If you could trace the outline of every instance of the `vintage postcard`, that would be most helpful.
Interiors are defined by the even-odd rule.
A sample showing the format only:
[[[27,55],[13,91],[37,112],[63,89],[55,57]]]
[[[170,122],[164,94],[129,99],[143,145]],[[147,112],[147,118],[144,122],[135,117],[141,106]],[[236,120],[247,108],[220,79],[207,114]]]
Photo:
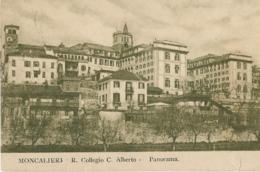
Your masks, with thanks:
[[[130,1],[120,0],[2,0],[0,9],[1,19],[1,41],[0,47],[1,63],[1,170],[6,171],[134,171],[168,171],[172,170],[205,171],[260,171],[260,15],[260,0],[134,0]]]

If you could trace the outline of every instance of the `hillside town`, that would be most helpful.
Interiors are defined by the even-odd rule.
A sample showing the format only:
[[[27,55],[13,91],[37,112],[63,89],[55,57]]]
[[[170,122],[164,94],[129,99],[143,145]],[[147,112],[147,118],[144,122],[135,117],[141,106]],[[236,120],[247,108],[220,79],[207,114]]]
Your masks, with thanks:
[[[112,34],[112,45],[108,46],[86,42],[81,42],[72,46],[67,46],[62,43],[58,45],[31,45],[19,40],[22,26],[12,25],[4,25],[4,43],[1,60],[1,91],[1,102],[2,146],[15,145],[74,145],[93,146],[102,144],[105,151],[114,150],[113,145],[120,144],[153,144],[172,143],[171,150],[182,150],[182,147],[176,147],[176,142],[192,143],[194,150],[197,142],[208,142],[210,146],[209,150],[217,149],[218,141],[229,142],[256,142],[260,140],[260,67],[256,65],[251,55],[234,52],[219,54],[213,54],[206,52],[199,57],[190,57],[188,45],[170,40],[160,40],[156,39],[148,43],[135,45],[134,36],[126,24],[119,30]],[[218,149],[232,149],[232,147]]]

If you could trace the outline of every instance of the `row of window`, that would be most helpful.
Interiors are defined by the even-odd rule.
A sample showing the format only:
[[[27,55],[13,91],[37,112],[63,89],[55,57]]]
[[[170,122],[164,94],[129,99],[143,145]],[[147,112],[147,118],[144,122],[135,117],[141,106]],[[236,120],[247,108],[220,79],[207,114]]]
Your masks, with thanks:
[[[225,77],[221,78],[217,78],[208,80],[204,80],[203,82],[203,79],[197,80],[195,81],[196,85],[203,85],[203,83],[208,84],[209,83],[213,84],[211,83],[217,83],[223,81],[221,82],[229,81],[229,77]]]
[[[226,75],[230,74],[229,73],[229,71],[221,71],[223,72],[214,73],[214,76],[213,73],[209,74],[206,75],[206,78],[210,78],[209,77],[211,78],[223,75],[227,74]]]
[[[103,90],[107,89],[107,83],[102,83],[104,84],[99,85],[99,90]],[[120,81],[114,81],[113,83],[113,87],[116,88],[120,88]],[[145,89],[145,83],[141,82],[138,82],[138,88],[141,89]],[[132,82],[126,82],[126,89],[132,89]]]
[[[225,69],[229,68],[228,67],[228,63],[225,63],[227,64],[225,68],[224,65],[224,64],[220,65],[216,65],[208,67],[206,67],[198,69],[195,70],[196,75],[198,75],[200,70],[200,74],[206,73],[215,71]]]
[[[243,69],[245,69],[246,71],[247,67],[247,63],[245,62],[241,63],[243,62],[238,61],[237,64],[237,69],[241,69],[242,67],[242,63],[243,65]]]
[[[36,67],[40,67],[40,62],[38,61],[24,61],[24,66],[27,67],[32,67],[30,66]],[[12,66],[15,67],[16,66],[16,62],[13,58],[12,62]],[[42,62],[42,68],[46,68],[46,62]],[[51,68],[54,68],[55,67],[55,63],[53,62],[51,62]]]
[[[179,79],[175,79],[174,82],[174,87],[176,88],[180,88],[180,83]],[[169,87],[167,88],[171,87],[171,83],[169,78],[166,78],[165,81],[165,87]]]
[[[170,52],[167,51],[165,52],[164,53],[165,60],[171,60],[171,58],[170,54],[171,56]],[[180,54],[179,53],[175,53],[174,59],[175,61],[179,61],[180,59]]]
[[[121,102],[120,99],[120,93],[113,93],[113,103],[116,104],[120,103]],[[138,94],[138,104],[145,103],[145,95],[143,94]],[[127,94],[126,92],[125,96],[125,100],[128,101],[128,102],[133,100],[133,95],[131,94]],[[101,101],[103,102],[107,102],[107,94],[105,94],[101,96]]]
[[[165,64],[165,73],[171,73],[171,68],[170,64]],[[174,70],[176,75],[177,74],[178,74],[180,69],[179,65],[175,65]]]
[[[203,68],[209,68],[209,67],[214,69],[214,70],[218,69],[219,71],[221,67],[221,69],[227,68],[229,67],[228,62],[223,62],[212,64],[212,61],[211,59],[207,59],[207,60],[200,61],[193,63],[188,63],[188,66],[191,67],[197,67],[203,65],[207,65],[207,66]],[[210,62],[211,64],[209,64]]]
[[[26,79],[27,78],[31,78],[32,77],[32,73],[34,78],[38,78],[40,75],[41,74],[42,76],[42,78],[46,78],[46,73],[45,72],[41,72],[41,73],[38,71],[32,71],[34,72],[26,71],[25,74]],[[54,72],[51,72],[51,78],[54,79],[54,74],[55,76]],[[12,74],[12,76],[15,77],[16,73],[13,69]]]
[[[130,62],[135,60],[136,64],[139,60],[139,62],[145,61],[144,62],[147,60],[151,60],[153,59],[152,52],[153,51],[144,51],[140,53],[139,53],[134,56],[129,57],[121,60],[122,65],[123,64],[128,64],[126,63],[130,64]],[[122,53],[125,55],[123,56],[131,55],[127,52]],[[133,51],[132,50],[128,51],[132,53],[130,54],[133,54]]]
[[[243,81],[247,81],[247,73],[243,73]],[[242,80],[241,75],[239,71],[237,74],[237,80],[241,80],[241,78]]]

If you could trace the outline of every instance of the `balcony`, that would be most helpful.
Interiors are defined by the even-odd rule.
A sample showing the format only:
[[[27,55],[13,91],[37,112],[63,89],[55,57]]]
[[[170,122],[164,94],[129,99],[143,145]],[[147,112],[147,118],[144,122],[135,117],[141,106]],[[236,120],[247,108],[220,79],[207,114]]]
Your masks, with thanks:
[[[74,68],[70,67],[71,68],[66,68],[66,71],[71,72],[78,72],[78,68]]]

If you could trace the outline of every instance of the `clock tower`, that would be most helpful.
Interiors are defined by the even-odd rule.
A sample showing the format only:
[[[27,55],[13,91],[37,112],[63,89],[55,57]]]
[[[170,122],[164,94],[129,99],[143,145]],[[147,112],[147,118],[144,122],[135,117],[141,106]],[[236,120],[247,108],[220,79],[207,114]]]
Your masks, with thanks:
[[[18,44],[18,36],[19,26],[13,25],[5,25],[4,29],[5,37],[5,45],[4,47],[5,49],[14,47],[15,46]]]

